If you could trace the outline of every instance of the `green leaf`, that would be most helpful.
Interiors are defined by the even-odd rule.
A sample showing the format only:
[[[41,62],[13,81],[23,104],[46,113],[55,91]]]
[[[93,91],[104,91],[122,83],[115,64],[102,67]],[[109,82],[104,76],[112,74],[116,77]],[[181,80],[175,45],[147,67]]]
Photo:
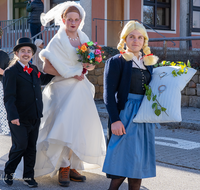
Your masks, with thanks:
[[[173,69],[172,73],[175,78],[177,75],[176,71],[174,70]]]
[[[148,91],[149,90],[149,86],[145,84],[144,85],[145,89]]]
[[[181,76],[181,72],[180,70],[176,73],[180,76]]]
[[[161,110],[157,109],[156,108],[155,113],[158,117],[161,113]]]
[[[166,108],[162,107],[161,108],[162,111],[166,111]]]
[[[88,46],[92,46],[94,44],[91,40],[90,42],[87,42],[87,44]]]
[[[154,66],[155,68],[158,67],[158,64],[155,64]]]
[[[153,103],[152,106],[153,109],[156,107],[157,103]]]
[[[155,101],[157,97],[157,95],[153,96],[152,100]]]
[[[151,100],[151,96],[149,95],[147,95],[147,99],[150,101]]]
[[[151,88],[149,88],[148,93],[149,96],[151,96],[152,92]]]
[[[189,60],[187,62],[187,67],[191,68],[191,64]]]

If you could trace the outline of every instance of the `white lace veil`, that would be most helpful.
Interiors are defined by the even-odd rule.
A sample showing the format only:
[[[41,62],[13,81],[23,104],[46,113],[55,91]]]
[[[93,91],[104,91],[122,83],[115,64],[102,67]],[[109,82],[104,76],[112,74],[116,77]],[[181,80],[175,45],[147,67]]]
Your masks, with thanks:
[[[43,26],[46,26],[47,23],[54,19],[55,25],[57,25],[64,26],[61,16],[68,7],[73,6],[75,6],[79,10],[82,19],[80,24],[79,27],[80,31],[83,28],[84,24],[85,16],[86,14],[84,10],[81,5],[73,1],[68,1],[57,5],[46,13],[47,14],[43,13],[41,14],[40,19]]]

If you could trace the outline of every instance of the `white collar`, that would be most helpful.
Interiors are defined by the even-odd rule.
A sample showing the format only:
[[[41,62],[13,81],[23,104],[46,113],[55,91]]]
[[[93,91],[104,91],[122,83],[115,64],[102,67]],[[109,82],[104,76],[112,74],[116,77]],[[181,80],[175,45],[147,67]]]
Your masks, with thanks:
[[[24,69],[25,65],[23,63],[18,60],[19,63]],[[29,68],[29,63],[27,67]]]
[[[142,59],[142,54],[143,53],[139,52],[139,60],[133,53],[133,60],[135,60],[135,59],[139,61]]]

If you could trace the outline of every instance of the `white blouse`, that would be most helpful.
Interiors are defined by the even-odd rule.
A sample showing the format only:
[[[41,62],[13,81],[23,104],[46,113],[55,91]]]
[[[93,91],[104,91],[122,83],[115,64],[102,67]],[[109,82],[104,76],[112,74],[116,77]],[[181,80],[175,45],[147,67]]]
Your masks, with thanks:
[[[135,55],[133,56],[132,67],[137,68],[138,68],[138,66],[142,69],[146,70],[146,67],[144,65],[142,54],[143,53],[139,52],[139,59],[137,59],[137,57]]]

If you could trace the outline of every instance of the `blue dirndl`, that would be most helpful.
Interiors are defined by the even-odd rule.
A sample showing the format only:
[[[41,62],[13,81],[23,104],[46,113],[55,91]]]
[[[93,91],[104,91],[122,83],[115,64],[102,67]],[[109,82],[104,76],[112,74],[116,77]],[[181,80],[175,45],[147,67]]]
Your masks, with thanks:
[[[128,101],[127,101],[124,109],[120,113],[120,118],[126,130],[126,134],[121,136],[117,136],[113,134],[112,135],[108,145],[106,157],[104,162],[103,171],[104,172],[110,175],[132,178],[142,179],[143,178],[156,177],[156,170],[155,147],[155,124],[149,123],[133,123],[133,119],[137,113],[143,98],[143,95],[133,94],[129,93],[128,97]]]

